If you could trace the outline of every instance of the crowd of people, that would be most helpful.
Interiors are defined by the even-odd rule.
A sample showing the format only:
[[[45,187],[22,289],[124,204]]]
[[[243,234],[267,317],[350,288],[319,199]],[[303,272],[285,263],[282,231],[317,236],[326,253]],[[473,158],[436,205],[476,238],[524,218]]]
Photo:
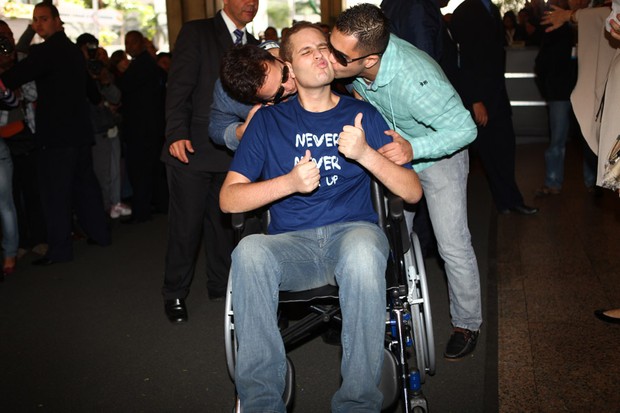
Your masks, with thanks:
[[[168,204],[164,169],[158,159],[164,143],[164,108],[167,73],[170,63],[170,53],[157,53],[150,41],[137,31],[127,32],[125,50],[115,51],[110,59],[93,34],[83,33],[73,42],[67,38],[57,8],[48,2],[35,5],[32,23],[17,42],[8,24],[0,20],[0,73],[3,90],[14,93],[13,102],[3,97],[0,109],[0,149],[3,169],[1,186],[2,208],[3,276],[13,274],[17,258],[31,251],[41,256],[32,264],[44,266],[73,259],[72,243],[75,238],[87,238],[89,243],[105,246],[110,243],[110,219],[124,218],[125,224],[149,221],[152,211],[166,212]],[[30,46],[35,34],[44,39],[43,43]],[[122,200],[131,198],[131,206]]]
[[[224,297],[231,273],[239,351],[235,380],[243,410],[281,411],[285,362],[275,314],[278,289],[300,290],[328,283],[339,285],[343,310],[343,384],[332,400],[334,411],[355,404],[377,412],[381,403],[379,384],[384,322],[384,277],[388,244],[369,201],[369,180],[373,177],[412,206],[406,217],[410,230],[424,220],[445,264],[453,329],[443,357],[454,361],[474,352],[482,322],[480,279],[467,221],[467,181],[470,147],[480,157],[498,213],[532,215],[539,209],[526,205],[515,179],[515,137],[504,77],[506,44],[540,45],[536,66],[543,95],[549,102],[552,140],[546,157],[547,175],[539,196],[560,193],[571,94],[576,78],[571,60],[573,37],[571,27],[552,24],[538,3],[529,3],[516,19],[514,13],[500,17],[499,9],[488,0],[465,0],[446,20],[435,1],[384,0],[381,8],[364,3],[343,11],[332,28],[300,21],[279,38],[272,26],[265,31],[262,46],[246,29],[258,11],[258,0],[229,0],[214,17],[183,24],[172,54],[157,53],[152,43],[136,30],[125,34],[125,48],[108,55],[93,34],[83,33],[73,42],[67,38],[57,9],[49,1],[35,5],[30,37],[35,33],[46,41],[19,51],[8,25],[0,21],[0,220],[2,228],[3,276],[13,274],[19,247],[43,253],[33,264],[48,265],[73,260],[72,241],[78,233],[95,245],[110,245],[110,218],[136,225],[150,220],[154,210],[168,213],[167,249],[162,290],[165,314],[172,323],[188,322],[186,305],[201,243],[205,250],[208,295],[213,301]],[[269,235],[250,235],[236,247],[229,213],[254,211],[268,205],[271,212]],[[586,186],[595,187],[596,174],[587,168]],[[335,93],[335,79],[349,79],[349,84]]]

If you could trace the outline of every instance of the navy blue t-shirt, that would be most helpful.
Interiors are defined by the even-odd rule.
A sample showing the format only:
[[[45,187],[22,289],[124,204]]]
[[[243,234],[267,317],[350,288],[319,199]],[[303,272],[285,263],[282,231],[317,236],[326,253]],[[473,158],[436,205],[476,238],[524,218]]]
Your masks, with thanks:
[[[341,95],[339,102],[333,109],[321,113],[307,112],[296,98],[277,105],[261,108],[252,119],[235,154],[230,170],[242,174],[251,181],[266,180],[289,173],[304,156],[307,149],[311,151],[311,156],[321,171],[320,186],[310,194],[294,194],[273,204],[270,208],[271,220],[269,230],[271,234],[314,228],[340,222],[365,221],[376,223],[377,219],[370,196],[370,175],[354,161],[348,160],[338,152],[337,142],[340,133],[345,125],[353,125],[357,113],[363,113],[362,125],[368,144],[376,150],[393,140],[383,132],[390,129],[378,111],[368,103]]]

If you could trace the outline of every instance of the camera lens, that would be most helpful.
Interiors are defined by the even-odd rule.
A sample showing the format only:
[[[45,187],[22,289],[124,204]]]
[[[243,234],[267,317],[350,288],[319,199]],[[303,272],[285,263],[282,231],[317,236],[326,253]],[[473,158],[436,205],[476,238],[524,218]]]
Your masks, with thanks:
[[[13,53],[15,49],[13,43],[9,38],[2,36],[0,36],[0,54],[5,55],[9,55]]]

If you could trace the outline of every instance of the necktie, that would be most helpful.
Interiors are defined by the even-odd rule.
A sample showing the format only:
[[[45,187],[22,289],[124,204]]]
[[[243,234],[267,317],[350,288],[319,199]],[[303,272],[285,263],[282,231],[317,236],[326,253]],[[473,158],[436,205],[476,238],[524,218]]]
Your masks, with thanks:
[[[236,37],[235,42],[234,40],[234,45],[241,45],[244,32],[243,31],[239,29],[235,29],[234,32],[233,32]]]

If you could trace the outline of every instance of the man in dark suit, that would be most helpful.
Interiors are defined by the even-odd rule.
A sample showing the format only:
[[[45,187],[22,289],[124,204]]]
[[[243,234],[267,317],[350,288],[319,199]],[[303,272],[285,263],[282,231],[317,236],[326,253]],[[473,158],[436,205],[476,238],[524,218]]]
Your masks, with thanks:
[[[176,42],[169,78],[166,101],[166,141],[161,159],[166,163],[170,196],[168,246],[166,258],[164,285],[162,290],[166,314],[171,322],[183,322],[187,320],[185,299],[188,294],[202,237],[206,254],[208,296],[214,299],[224,297],[230,265],[230,255],[233,249],[233,233],[229,215],[223,214],[219,207],[219,192],[233,156],[224,146],[216,146],[208,135],[210,112],[215,82],[219,76],[221,56],[235,44],[249,43],[258,44],[257,40],[245,31],[245,25],[252,21],[258,9],[258,0],[225,0],[223,9],[212,18],[188,22],[182,28]]]
[[[516,182],[515,173],[515,137],[511,115],[511,109],[505,85],[505,38],[503,24],[497,7],[488,0],[466,0],[454,11],[451,22],[451,32],[459,46],[460,58],[459,81],[459,93],[478,126],[478,136],[472,145],[477,151],[486,172],[491,192],[498,210],[502,213],[512,212],[527,215],[535,214],[539,209],[526,206]]]
[[[118,82],[122,94],[123,136],[127,146],[127,154],[126,158],[127,170],[133,192],[132,201],[132,218],[129,222],[138,223],[150,220],[151,207],[155,186],[163,172],[159,158],[163,145],[164,125],[164,96],[165,80],[162,72],[155,60],[147,50],[146,39],[139,31],[129,31],[125,37],[125,45],[126,51],[132,58],[130,65]]]
[[[38,265],[46,265],[73,260],[72,237],[72,211],[76,213],[80,225],[92,242],[101,245],[109,245],[110,235],[104,212],[101,191],[93,171],[91,147],[94,141],[87,97],[91,97],[91,102],[97,103],[101,98],[87,71],[85,60],[79,48],[68,39],[64,32],[58,11],[50,2],[43,2],[36,5],[33,12],[33,29],[46,41],[31,48],[28,56],[2,75],[2,80],[7,87],[12,89],[33,79],[37,84],[38,97],[35,120],[36,128],[35,140],[39,148],[38,167],[42,200],[47,226],[49,250],[45,256],[32,263]]]

